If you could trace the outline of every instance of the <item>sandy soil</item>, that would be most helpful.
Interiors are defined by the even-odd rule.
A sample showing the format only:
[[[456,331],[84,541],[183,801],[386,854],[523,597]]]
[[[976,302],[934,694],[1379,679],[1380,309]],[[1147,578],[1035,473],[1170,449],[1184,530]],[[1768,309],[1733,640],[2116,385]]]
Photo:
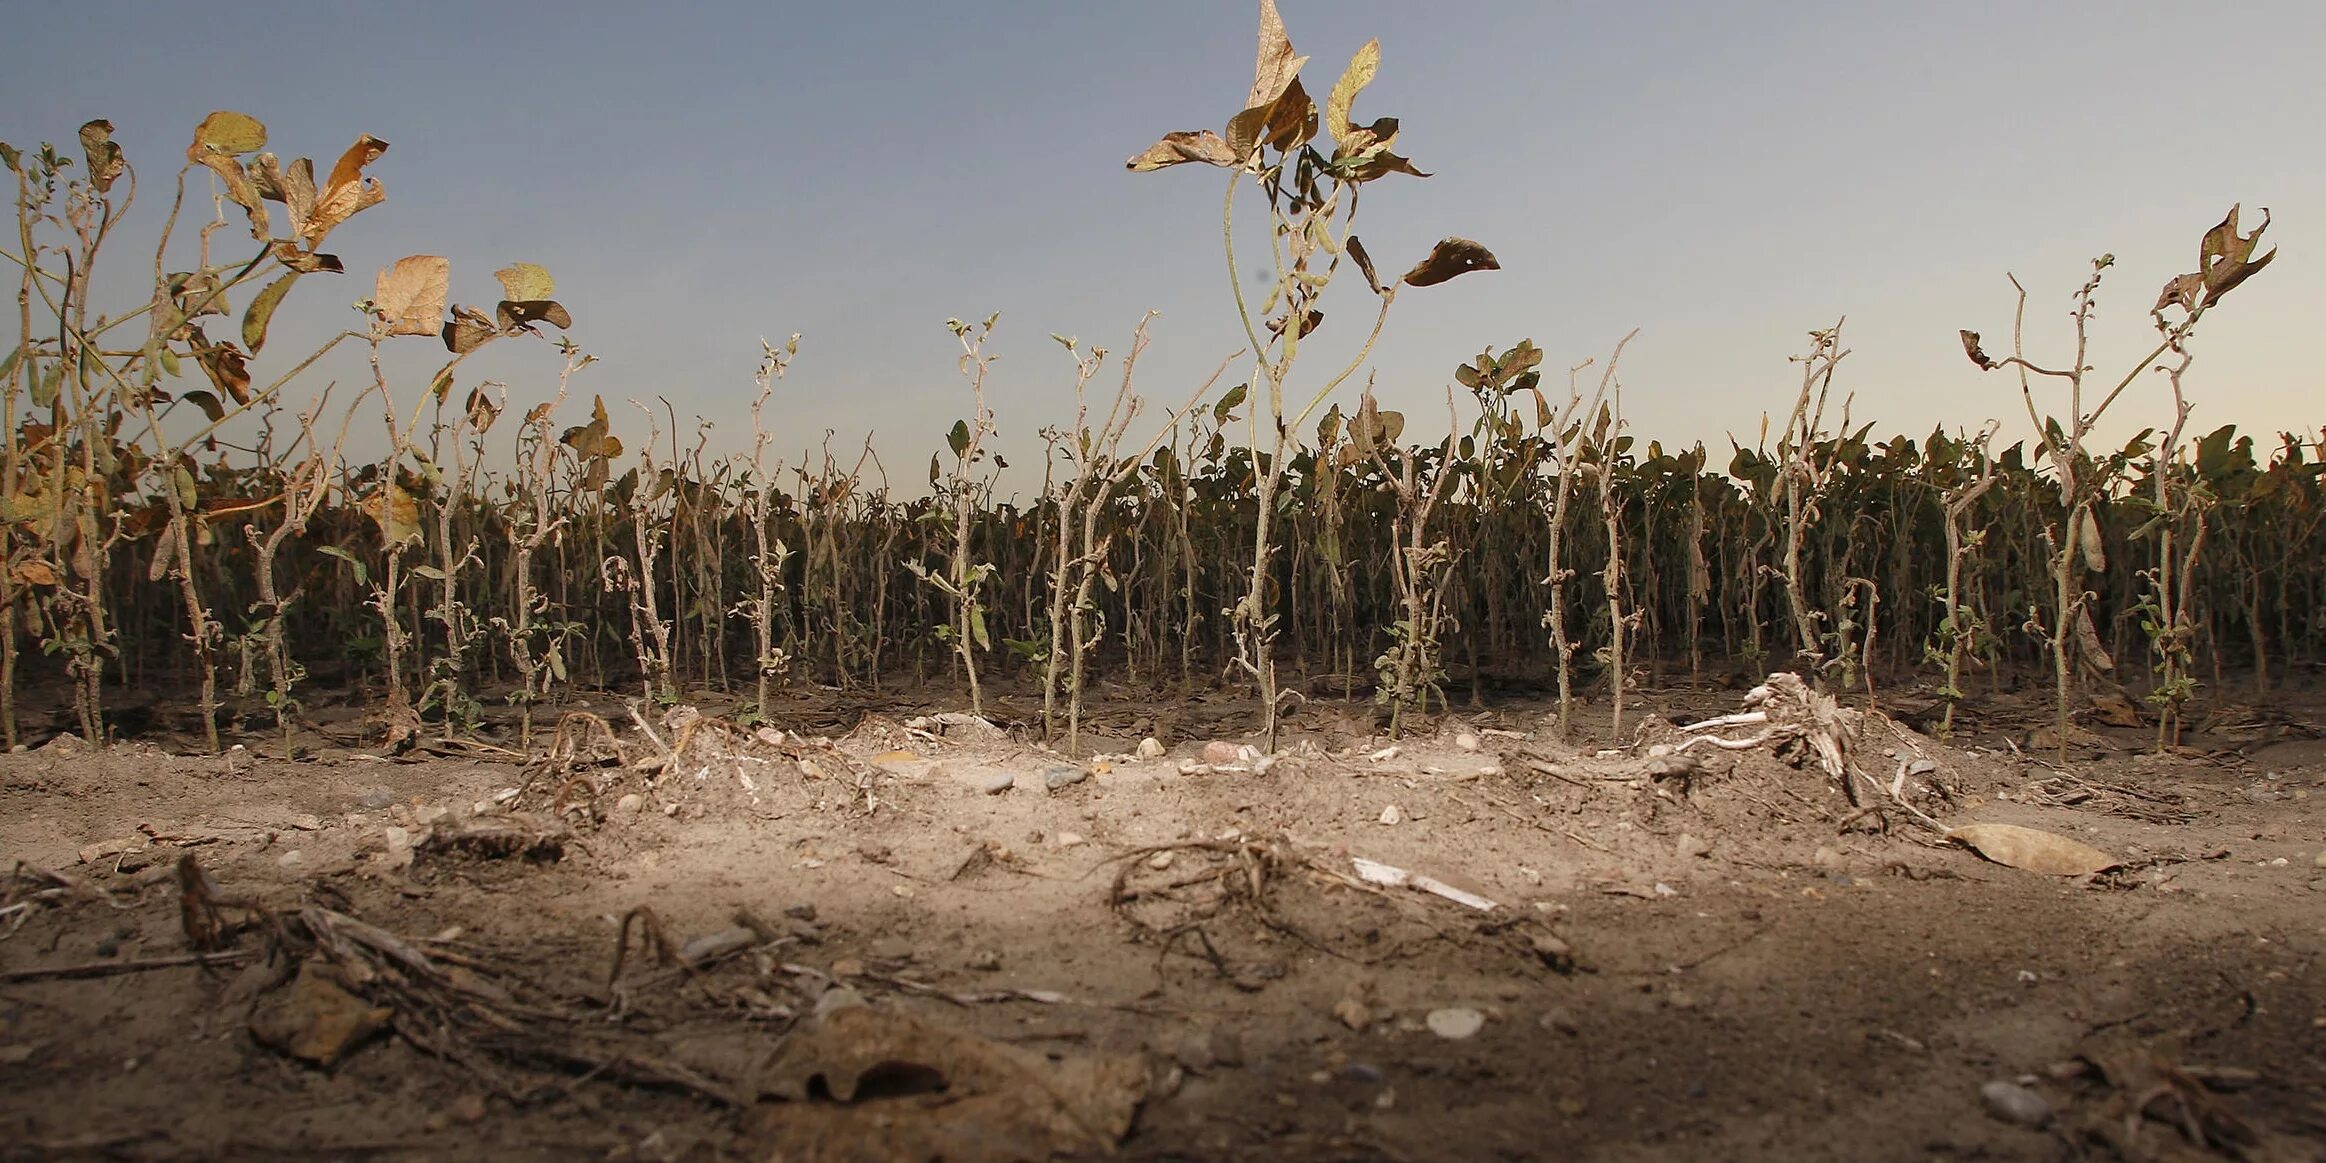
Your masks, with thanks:
[[[1093,763],[900,706],[830,731],[832,698],[802,697],[772,737],[712,721],[657,727],[672,764],[607,701],[622,756],[578,721],[552,760],[526,764],[474,746],[385,756],[318,738],[303,762],[58,740],[0,761],[0,1155],[0,1159],[986,1159],[1035,1154],[1142,1159],[2320,1159],[2326,1135],[2326,746],[2297,713],[2247,731],[2233,714],[2174,754],[2143,754],[2144,732],[2101,724],[2065,769],[2027,755],[2013,738],[2041,715],[1991,716],[1947,745],[1880,722],[1853,737],[1858,765],[1945,824],[2011,823],[2084,842],[2117,863],[2097,875],[2051,875],[1986,861],[1869,785],[1861,813],[1802,747],[1653,753],[1693,736],[1664,722],[1603,755],[1604,707],[1570,747],[1550,741],[1539,705],[1450,718],[1390,750],[1366,714],[1309,706],[1271,763],[1203,731],[1204,707],[1163,698],[1109,701]],[[1649,695],[1646,710],[1682,723],[1738,710],[1735,690]],[[1495,907],[1365,881],[1358,857],[1423,874]],[[1169,753],[1136,757],[1151,732]]]

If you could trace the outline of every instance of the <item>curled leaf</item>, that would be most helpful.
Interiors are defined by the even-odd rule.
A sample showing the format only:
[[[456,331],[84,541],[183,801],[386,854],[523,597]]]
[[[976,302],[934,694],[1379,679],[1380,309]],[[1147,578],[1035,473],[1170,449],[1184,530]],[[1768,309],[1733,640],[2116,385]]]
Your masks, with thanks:
[[[499,334],[499,327],[495,320],[472,307],[456,304],[452,309],[453,319],[442,326],[442,338],[448,349],[457,355],[464,355],[479,348]]]
[[[302,249],[290,240],[277,240],[269,246],[269,254],[291,272],[304,274],[321,272],[344,273],[344,265],[336,256]]]
[[[1472,271],[1500,269],[1497,261],[1488,250],[1476,242],[1459,238],[1447,238],[1436,245],[1430,254],[1404,275],[1401,281],[1416,288],[1440,284]]]
[[[2233,205],[2222,222],[2207,232],[2201,243],[2201,272],[2206,290],[2203,305],[2209,307],[2237,286],[2271,262],[2277,253],[2275,247],[2257,260],[2251,260],[2252,253],[2271,220],[2265,207],[2263,220],[2250,235],[2238,235],[2239,205]]]
[[[197,128],[186,154],[190,162],[205,163],[209,154],[222,154],[233,158],[262,150],[267,142],[267,132],[262,122],[245,114],[227,110],[218,110],[207,115]]]
[[[299,233],[311,246],[318,245],[326,234],[353,215],[385,199],[384,187],[375,179],[364,174],[363,169],[387,150],[388,143],[364,133],[337,161],[326,184],[314,201],[313,209],[299,225]]]
[[[400,483],[390,480],[379,491],[362,501],[362,510],[380,530],[386,546],[390,549],[422,538],[418,502]]]
[[[1960,340],[1969,359],[1982,370],[1991,371],[2001,365],[1982,351],[1980,333],[1964,329],[1959,331]]]
[[[572,322],[570,315],[564,307],[553,300],[539,299],[522,301],[502,301],[496,308],[497,323],[504,330],[513,331],[536,322],[547,322],[561,329],[570,329]]]
[[[1372,260],[1356,235],[1352,234],[1346,240],[1345,246],[1350,256],[1354,259],[1370,288],[1378,295],[1383,289],[1380,283]]]
[[[247,405],[252,401],[251,378],[246,366],[246,355],[231,342],[211,343],[199,328],[192,328],[190,338],[197,361],[216,387],[240,405]]]
[[[1188,162],[1194,162],[1222,167],[1238,165],[1239,157],[1220,136],[1209,130],[1172,132],[1126,162],[1126,167],[1133,172],[1149,172]]]
[[[109,120],[97,119],[85,123],[79,131],[90,179],[100,193],[107,192],[126,168],[126,161],[118,145],[112,141],[113,124]]]

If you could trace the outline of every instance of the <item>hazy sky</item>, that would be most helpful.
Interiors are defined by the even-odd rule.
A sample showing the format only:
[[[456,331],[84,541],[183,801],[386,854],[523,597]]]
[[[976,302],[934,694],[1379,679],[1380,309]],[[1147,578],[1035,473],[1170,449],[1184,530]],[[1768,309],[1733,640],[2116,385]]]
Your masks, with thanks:
[[[1249,87],[1255,6],[1245,0],[967,4],[242,4],[206,11],[154,3],[8,1],[11,61],[0,73],[0,140],[70,144],[81,121],[105,116],[145,181],[132,238],[148,239],[193,126],[212,108],[238,109],[267,123],[275,152],[329,163],[361,131],[393,143],[373,169],[390,197],[331,236],[351,274],[302,282],[258,370],[284,367],[300,339],[349,325],[378,268],[409,252],[451,256],[456,300],[491,302],[493,268],[521,259],[550,268],[584,347],[604,358],[576,387],[606,394],[625,435],[644,425],[620,400],[661,396],[715,422],[715,447],[743,447],[758,337],[805,333],[777,415],[785,451],[873,430],[899,483],[916,482],[967,398],[943,320],[1001,312],[993,398],[1008,449],[1066,417],[1070,368],[1051,331],[1122,349],[1142,311],[1160,310],[1140,382],[1160,413],[1239,344],[1217,232],[1223,172],[1192,166],[1135,176],[1122,163],[1166,130],[1221,127]],[[1365,0],[1280,0],[1311,91],[1321,94],[1367,36],[1382,40],[1383,66],[1355,112],[1402,118],[1402,149],[1436,177],[1369,186],[1358,228],[1383,269],[1402,269],[1443,234],[1482,240],[1505,268],[1401,297],[1375,359],[1382,396],[1428,433],[1455,363],[1531,336],[1562,369],[1641,329],[1625,360],[1626,403],[1642,437],[1720,443],[1790,405],[1804,332],[1848,315],[1841,383],[1880,432],[2024,419],[2012,381],[1976,373],[1959,352],[1957,327],[2008,336],[2013,271],[2029,285],[2035,353],[2062,363],[2066,300],[2095,254],[2116,254],[2092,361],[2107,373],[2147,350],[2147,307],[2166,278],[2195,266],[2197,238],[2234,202],[2272,209],[2282,257],[2203,324],[2194,375],[2198,425],[2317,429],[2324,372],[2306,343],[2326,302],[2325,4],[2279,3],[1412,4]],[[556,354],[538,345],[481,364],[525,407],[551,390]],[[1371,311],[1358,284],[1335,289],[1313,374]],[[111,273],[130,287],[151,255],[142,239],[115,253]],[[2162,382],[2126,397],[2126,418],[2164,419]],[[405,392],[417,391],[429,343],[407,339]]]

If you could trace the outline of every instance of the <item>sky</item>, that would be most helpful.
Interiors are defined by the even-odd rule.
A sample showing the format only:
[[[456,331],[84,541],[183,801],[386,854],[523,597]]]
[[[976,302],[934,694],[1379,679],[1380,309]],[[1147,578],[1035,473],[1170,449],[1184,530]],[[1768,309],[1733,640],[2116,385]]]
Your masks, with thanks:
[[[1005,452],[1032,461],[1039,427],[1070,421],[1072,369],[1053,332],[1121,351],[1144,313],[1158,311],[1137,380],[1153,422],[1242,344],[1219,242],[1224,171],[1195,166],[1132,175],[1123,162],[1168,130],[1223,127],[1250,87],[1256,5],[1246,0],[1021,0],[1009,4],[567,3],[240,4],[199,15],[156,2],[6,0],[12,61],[0,74],[0,141],[70,145],[83,120],[109,118],[144,187],[101,281],[134,291],[191,130],[210,109],[239,109],[269,126],[271,151],[328,165],[361,132],[392,143],[372,169],[389,197],[331,235],[349,275],[301,282],[256,370],[263,380],[355,317],[376,270],[409,253],[450,257],[455,301],[492,302],[494,268],[524,260],[548,267],[594,365],[576,379],[575,424],[599,392],[634,445],[646,422],[626,401],[666,398],[681,418],[702,417],[713,453],[747,449],[759,339],[803,335],[770,417],[778,453],[873,440],[900,488],[916,484],[970,397],[945,320],[1000,314],[989,389]],[[1764,413],[1791,407],[1807,332],[1847,317],[1838,386],[1879,435],[2004,420],[2007,440],[2029,431],[2014,379],[1977,372],[1960,352],[1958,327],[2008,347],[2015,272],[2028,287],[2030,356],[2066,364],[2068,298],[2097,254],[2113,253],[2090,361],[2110,381],[2154,343],[2146,312],[2165,279],[2196,267],[2198,238],[2236,202],[2284,253],[2203,322],[2190,377],[2194,429],[2319,430],[2326,371],[2305,347],[2326,297],[2325,5],[2311,3],[1398,3],[1381,0],[1279,0],[1310,91],[1321,94],[1365,39],[1380,39],[1382,64],[1355,115],[1401,118],[1400,150],[1435,176],[1368,185],[1356,229],[1385,272],[1403,269],[1448,234],[1484,242],[1503,267],[1401,295],[1366,372],[1416,436],[1436,431],[1454,366],[1527,337],[1546,349],[1552,379],[1639,329],[1622,362],[1625,409],[1642,439],[1753,443]],[[507,345],[470,369],[506,385],[515,412],[549,397],[560,359],[547,345]],[[1298,375],[1313,385],[1371,317],[1370,294],[1352,278],[1326,297],[1327,324]],[[415,398],[442,350],[409,338],[389,362],[403,398]],[[2170,419],[2158,378],[2126,393],[2114,432]],[[361,379],[362,361],[332,357],[286,397]]]

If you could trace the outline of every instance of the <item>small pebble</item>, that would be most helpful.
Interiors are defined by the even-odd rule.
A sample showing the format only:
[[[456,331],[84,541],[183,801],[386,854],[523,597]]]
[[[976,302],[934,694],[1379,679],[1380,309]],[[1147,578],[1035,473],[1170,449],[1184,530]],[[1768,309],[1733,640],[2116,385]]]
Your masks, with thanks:
[[[361,796],[358,801],[359,806],[371,810],[383,810],[397,802],[397,794],[387,789],[374,789]]]
[[[1243,759],[1243,748],[1235,743],[1215,740],[1205,744],[1202,754],[1202,762],[1211,765],[1235,764]]]
[[[1485,1015],[1474,1009],[1456,1007],[1435,1010],[1429,1013],[1425,1019],[1428,1030],[1440,1037],[1450,1040],[1468,1039],[1478,1033],[1485,1023]]]
[[[2052,1112],[2047,1100],[2031,1089],[2010,1081],[1997,1079],[1984,1083],[1979,1090],[1982,1102],[1990,1115],[2000,1120],[2027,1127],[2040,1127],[2050,1120]]]
[[[1383,809],[1378,818],[1379,823],[1386,826],[1394,826],[1400,824],[1405,818],[1401,809],[1395,804],[1390,804]]]
[[[1086,768],[1078,766],[1060,765],[1050,767],[1045,771],[1044,778],[1045,787],[1049,790],[1055,791],[1081,782],[1090,777],[1090,771]]]
[[[628,793],[619,798],[616,804],[616,810],[617,814],[625,817],[634,816],[640,812],[644,802],[642,796],[636,793]]]
[[[972,773],[964,777],[969,786],[984,794],[991,795],[998,795],[1011,789],[1015,782],[1015,775],[1007,770],[986,770]]]
[[[1142,739],[1138,745],[1137,754],[1140,759],[1151,760],[1162,758],[1165,754],[1166,748],[1160,740],[1150,736]]]
[[[1458,749],[1469,752],[1478,751],[1482,745],[1480,737],[1472,733],[1466,732],[1460,732],[1454,738],[1454,744]]]
[[[2326,850],[2322,850],[2313,860],[2314,867],[2326,869]]]

